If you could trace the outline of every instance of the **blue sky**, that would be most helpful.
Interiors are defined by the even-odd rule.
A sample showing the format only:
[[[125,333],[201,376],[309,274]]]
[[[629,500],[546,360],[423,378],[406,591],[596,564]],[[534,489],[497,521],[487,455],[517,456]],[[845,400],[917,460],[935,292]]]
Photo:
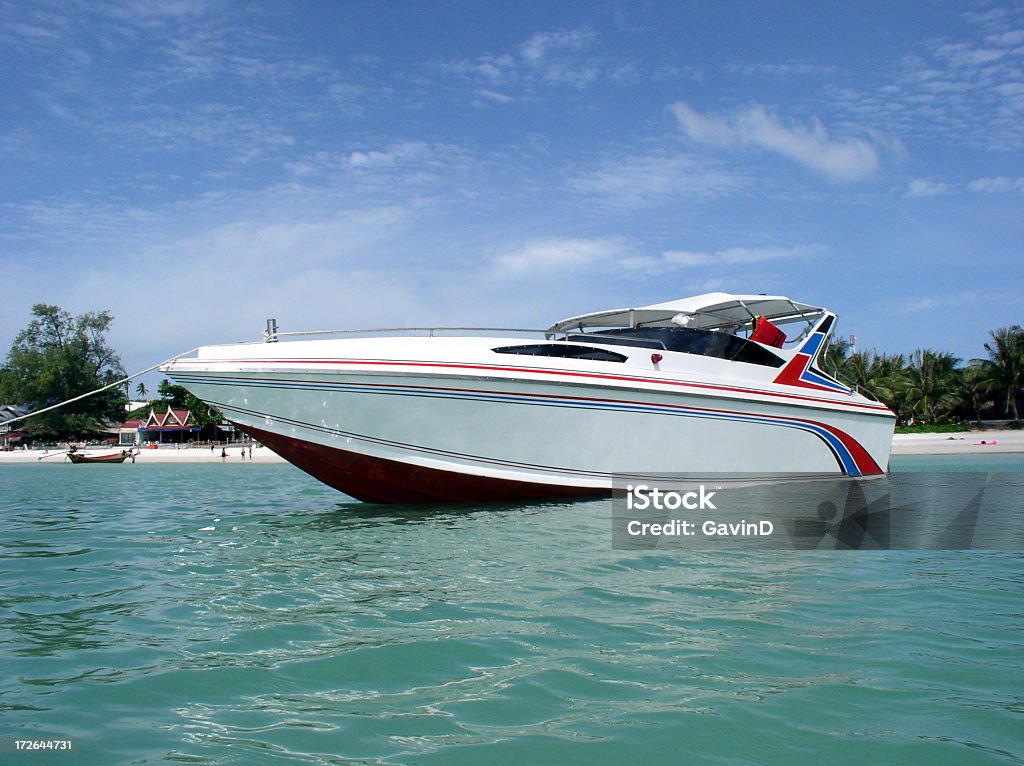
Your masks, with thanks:
[[[536,327],[585,311],[652,303],[712,290],[781,294],[838,311],[840,335],[856,334],[859,347],[904,353],[923,346],[979,357],[989,329],[1024,320],[1024,3],[473,2],[8,2],[0,0],[0,98],[0,275],[6,288],[0,307],[0,351],[28,321],[33,302],[55,303],[73,312],[110,309],[117,319],[110,337],[130,372],[199,344],[259,337],[266,317],[275,316],[284,330],[407,325],[479,324]]]

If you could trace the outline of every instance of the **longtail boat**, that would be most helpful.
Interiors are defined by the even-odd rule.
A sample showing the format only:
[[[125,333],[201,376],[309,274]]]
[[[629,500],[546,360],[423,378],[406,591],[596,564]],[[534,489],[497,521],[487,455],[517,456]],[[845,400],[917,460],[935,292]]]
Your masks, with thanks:
[[[94,455],[73,451],[67,453],[68,457],[72,463],[78,464],[99,463],[122,463],[130,457],[131,453],[127,451],[122,451],[118,453]]]

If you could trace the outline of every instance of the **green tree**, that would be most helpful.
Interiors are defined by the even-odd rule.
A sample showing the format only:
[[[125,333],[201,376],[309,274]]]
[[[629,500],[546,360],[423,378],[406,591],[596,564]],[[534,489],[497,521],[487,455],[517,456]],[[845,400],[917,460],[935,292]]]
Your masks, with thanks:
[[[826,370],[841,380],[874,397],[888,406],[900,418],[909,415],[907,398],[908,378],[905,358],[901,355],[877,354],[871,351],[861,351],[850,353],[846,343],[841,341],[830,346],[826,363]]]
[[[837,341],[829,346],[824,364],[825,370],[840,380],[872,395],[877,396],[872,389],[871,366],[873,355],[867,352],[851,352],[849,344],[845,341]]]
[[[116,382],[125,375],[120,360],[105,338],[114,317],[107,311],[87,313],[75,317],[56,306],[36,303],[32,310],[33,320],[14,339],[0,378],[0,399],[39,409],[54,405]],[[122,387],[117,386],[101,393],[28,420],[33,438],[60,439],[101,434],[106,426],[120,422],[124,414],[125,395]]]
[[[901,422],[907,419],[912,413],[907,394],[910,383],[907,368],[906,358],[901,354],[881,354],[874,357],[871,362],[869,375],[872,388],[878,398],[886,404],[897,416],[897,422]]]
[[[823,370],[834,377],[841,376],[845,376],[846,371],[846,367],[850,353],[850,346],[847,341],[840,339],[832,339],[822,354],[821,359],[821,365]]]
[[[219,413],[182,386],[173,384],[165,378],[158,386],[158,392],[161,396],[162,402],[167,407],[177,409],[186,409],[190,411],[197,425],[202,428],[223,423],[223,418]],[[154,406],[159,411],[163,411],[160,407]]]
[[[904,391],[906,398],[906,406],[914,417],[927,423],[937,423],[950,414],[959,402],[957,391],[962,383],[962,372],[958,367],[960,360],[948,352],[937,352],[930,349],[919,349],[912,354],[909,365],[905,368]]]
[[[966,367],[961,367],[959,359],[948,353],[926,349],[916,351],[909,357],[868,352],[852,352],[844,341],[836,340],[829,346],[822,363],[825,370],[839,379],[873,395],[892,409],[901,424],[913,418],[927,423],[938,423],[951,417],[967,417],[980,424],[982,412],[998,402],[1019,425],[1021,409],[1020,399],[1024,389],[1024,329],[1016,325],[990,331],[991,340],[983,345],[989,358],[972,360]]]
[[[956,393],[961,404],[961,411],[966,411],[973,419],[977,426],[981,426],[982,411],[995,404],[989,395],[989,387],[986,380],[986,372],[981,360],[973,360],[963,371],[961,385]]]
[[[1020,410],[1017,399],[1024,384],[1024,329],[1015,325],[990,331],[991,341],[984,344],[989,359],[972,361],[982,368],[983,389],[994,395],[1000,395],[1004,402],[1007,414],[1018,424],[1020,423]]]

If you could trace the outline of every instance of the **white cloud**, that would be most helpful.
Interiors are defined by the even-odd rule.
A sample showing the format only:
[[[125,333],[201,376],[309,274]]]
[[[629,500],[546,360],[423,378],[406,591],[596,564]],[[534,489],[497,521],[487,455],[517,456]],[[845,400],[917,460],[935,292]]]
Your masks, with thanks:
[[[492,60],[482,60],[477,66],[475,71],[480,76],[494,82],[500,82],[505,79],[505,71],[512,62],[511,58],[506,57],[502,60],[498,59]]]
[[[897,302],[886,302],[885,307],[901,314],[913,313],[943,309],[961,309],[972,307],[998,305],[1020,305],[1024,300],[1024,294],[1019,290],[965,290],[960,292],[937,294],[921,297],[907,297]]]
[[[709,265],[715,263],[715,259],[714,255],[702,252],[680,251],[667,251],[662,254],[661,261],[662,265],[668,265],[685,268]]]
[[[904,196],[910,198],[919,198],[952,194],[964,190],[976,193],[994,194],[1024,192],[1024,177],[1013,178],[1004,176],[979,178],[964,184],[954,184],[924,179],[914,179],[908,185]]]
[[[686,155],[650,154],[605,159],[596,169],[583,172],[570,179],[569,186],[576,191],[600,197],[619,207],[632,208],[656,204],[677,202],[682,199],[714,197],[734,191],[748,184],[742,176],[712,167],[706,162]]]
[[[858,138],[833,138],[819,121],[815,120],[810,127],[786,124],[778,117],[756,104],[746,111],[726,115],[702,114],[682,101],[671,106],[670,110],[691,139],[702,144],[727,148],[752,147],[774,152],[833,180],[852,181],[865,178],[875,173],[879,167],[877,152],[869,141]]]
[[[520,54],[524,62],[533,69],[537,70],[542,80],[552,83],[568,84],[577,87],[584,87],[599,77],[599,70],[596,66],[579,60],[575,54],[590,45],[596,38],[595,32],[587,27],[555,32],[545,32],[536,34],[520,46]]]
[[[970,42],[940,45],[936,52],[941,57],[946,58],[956,65],[966,67],[975,67],[992,63],[1006,56],[1008,52],[1005,48],[985,47],[975,47]]]
[[[595,40],[597,34],[590,28],[578,28],[577,29],[537,33],[520,46],[520,52],[523,59],[532,65],[538,65],[552,52],[581,50]]]
[[[596,31],[588,27],[572,29],[538,32],[523,42],[512,52],[482,55],[472,59],[463,59],[442,65],[444,71],[477,81],[489,93],[481,93],[486,97],[497,86],[524,88],[529,94],[540,84],[568,85],[577,88],[583,88],[603,77],[609,80],[621,78],[632,62],[610,61],[600,55],[588,51],[597,39]],[[507,93],[500,93],[504,98],[490,98],[490,102],[505,103],[515,98]]]
[[[996,3],[985,13],[966,11],[951,17],[952,26],[942,36],[921,39],[899,60],[893,77],[886,76],[886,68],[878,68],[878,79],[866,76],[864,88],[832,87],[832,95],[850,116],[862,123],[883,126],[887,133],[914,139],[924,137],[1001,152],[1014,152],[1024,140],[1024,17],[1020,3]]]
[[[774,260],[818,257],[826,251],[822,245],[799,245],[791,247],[768,246],[764,247],[733,247],[711,252],[701,252],[674,250],[663,252],[660,259],[661,270],[701,267],[742,265]]]
[[[970,182],[967,186],[968,190],[975,192],[993,193],[1019,192],[1024,191],[1024,177],[1012,178],[1003,176],[999,177],[990,177],[980,178]]]
[[[395,144],[384,150],[355,151],[346,157],[345,162],[349,167],[359,169],[370,169],[378,167],[387,167],[409,162],[418,162],[430,158],[431,152],[427,144],[423,142],[413,141]]]
[[[785,78],[835,76],[839,70],[837,66],[820,62],[815,62],[803,60],[795,60],[783,62],[769,62],[737,63],[730,65],[730,69],[748,77],[756,76],[769,77],[781,79]]]
[[[505,104],[515,101],[515,98],[506,94],[490,89],[480,89],[477,94],[487,101],[496,103]]]
[[[491,259],[491,275],[500,278],[516,278],[538,274],[548,274],[556,272],[584,270],[608,264],[628,255],[629,249],[623,240],[616,238],[547,238],[534,240],[498,254]]]
[[[286,331],[424,323],[429,320],[422,269],[410,261],[410,227],[415,225],[415,211],[394,207],[339,210],[329,216],[302,216],[296,211],[242,218],[155,245],[132,247],[116,263],[78,271],[67,284],[58,284],[46,291],[47,299],[76,312],[109,306],[119,319],[111,337],[127,365],[134,371],[194,345],[258,337],[266,317],[277,317]],[[172,290],[172,301],[154,303],[154,296]],[[129,289],[113,275],[119,272],[131,281]]]
[[[932,181],[924,179],[914,179],[909,183],[904,196],[911,198],[919,198],[951,194],[953,190],[949,184],[942,182]]]
[[[529,300],[546,307],[530,315],[559,314],[565,306],[578,305],[581,311],[591,310],[602,302],[612,305],[622,302],[624,296],[639,283],[654,286],[654,295],[675,295],[712,290],[748,282],[764,289],[771,283],[770,277],[753,270],[762,263],[817,258],[829,252],[823,245],[732,247],[706,251],[669,250],[659,253],[644,253],[636,242],[618,237],[553,237],[535,239],[499,252],[488,259],[483,275],[489,278],[478,281],[480,288],[497,296],[504,289],[498,304]],[[531,278],[529,291],[509,290],[504,285],[521,283]]]
[[[325,192],[324,184],[335,192],[344,192],[350,201],[344,204],[365,204],[367,200],[409,200],[411,194],[446,195],[459,189],[467,174],[478,173],[484,161],[458,146],[411,140],[375,145],[371,144],[341,152],[316,151],[295,157],[281,165],[297,182],[306,185],[299,191],[308,194],[314,193],[310,186],[315,184],[321,193]]]

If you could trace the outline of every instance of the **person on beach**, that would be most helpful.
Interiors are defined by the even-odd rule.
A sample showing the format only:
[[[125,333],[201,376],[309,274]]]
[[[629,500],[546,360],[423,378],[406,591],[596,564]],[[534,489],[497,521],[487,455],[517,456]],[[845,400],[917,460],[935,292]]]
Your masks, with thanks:
[[[222,460],[227,458],[227,454],[226,449],[225,447],[222,447],[221,456]]]

